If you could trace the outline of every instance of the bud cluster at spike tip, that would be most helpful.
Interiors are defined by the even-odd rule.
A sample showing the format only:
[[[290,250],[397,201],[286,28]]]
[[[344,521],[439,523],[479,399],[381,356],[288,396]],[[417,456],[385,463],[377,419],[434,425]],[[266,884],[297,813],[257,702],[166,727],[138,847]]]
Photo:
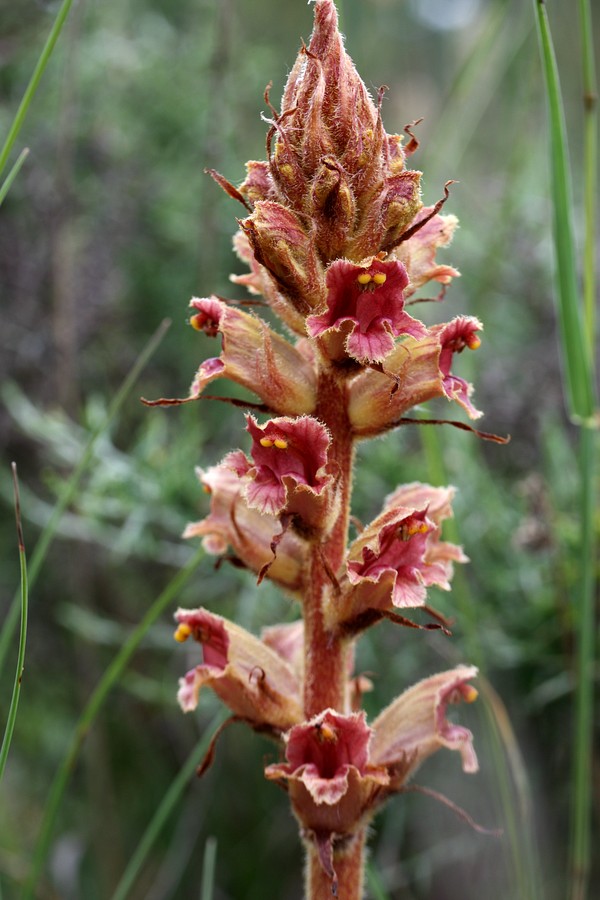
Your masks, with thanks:
[[[245,180],[236,188],[215,172],[214,179],[247,208],[233,247],[249,271],[231,278],[282,323],[280,329],[219,296],[192,299],[190,325],[216,342],[214,355],[200,363],[187,398],[154,401],[164,405],[203,399],[221,378],[236,383],[248,399],[231,401],[254,412],[246,415],[246,449],[232,450],[219,463],[197,473],[211,503],[207,516],[186,528],[185,537],[202,537],[206,551],[248,569],[259,582],[268,578],[294,600],[300,617],[295,623],[266,627],[260,639],[207,609],[178,610],[175,639],[189,648],[191,667],[180,683],[179,702],[186,713],[196,708],[203,687],[210,687],[235,715],[277,740],[286,760],[268,766],[266,776],[287,788],[305,840],[317,847],[325,876],[335,879],[337,848],[363,828],[387,797],[401,790],[423,761],[441,747],[460,752],[464,772],[478,771],[470,730],[446,720],[447,704],[476,699],[474,666],[461,666],[423,680],[402,693],[370,724],[360,706],[371,680],[353,670],[355,636],[385,616],[401,624],[414,624],[398,614],[428,606],[431,588],[450,591],[454,564],[468,561],[461,547],[442,539],[443,522],[451,516],[454,490],[416,482],[398,487],[351,543],[348,533],[355,444],[397,427],[409,411],[431,400],[452,401],[471,419],[482,415],[471,402],[472,386],[456,372],[461,351],[480,347],[481,322],[468,314],[428,326],[413,314],[419,298],[440,300],[458,271],[435,256],[452,241],[457,218],[439,213],[448,195],[430,207],[421,202],[421,173],[407,167],[407,156],[419,145],[413,138],[404,151],[402,135],[386,133],[382,119],[383,90],[373,100],[343,46],[333,0],[315,0],[313,32],[289,74],[279,111],[266,96],[270,112],[266,159],[249,161]],[[319,706],[320,680],[339,683],[338,693]],[[335,656],[344,671],[327,669]]]

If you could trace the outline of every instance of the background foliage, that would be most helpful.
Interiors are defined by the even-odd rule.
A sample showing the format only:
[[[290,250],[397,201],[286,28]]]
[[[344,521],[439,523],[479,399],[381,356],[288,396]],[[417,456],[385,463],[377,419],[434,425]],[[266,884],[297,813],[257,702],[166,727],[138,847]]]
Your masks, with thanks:
[[[302,36],[310,36],[310,10],[298,0],[282,6],[271,0],[105,0],[101,5],[82,0],[73,10],[19,140],[32,151],[0,212],[0,293],[3,308],[0,429],[3,450],[0,589],[6,609],[18,584],[18,560],[12,516],[9,459],[19,463],[27,545],[33,547],[53,504],[124,376],[164,317],[174,323],[113,425],[103,436],[32,595],[28,649],[19,718],[2,790],[0,818],[0,884],[3,897],[16,897],[29,867],[52,777],[66,750],[75,721],[100,676],[160,591],[195,551],[179,539],[184,526],[207,508],[192,468],[213,463],[241,441],[242,413],[206,403],[168,410],[147,410],[136,396],[183,396],[197,364],[215,348],[184,324],[190,295],[243,296],[227,275],[241,269],[229,246],[239,209],[202,172],[213,166],[233,181],[242,180],[244,160],[264,157],[263,89],[270,79],[277,99]],[[382,626],[360,644],[358,664],[376,683],[366,705],[373,713],[418,677],[460,660],[484,663],[510,774],[508,793],[483,705],[469,712],[483,771],[469,780],[441,753],[423,778],[488,825],[505,827],[503,838],[481,837],[425,796],[406,796],[389,805],[373,830],[372,862],[382,888],[393,900],[525,897],[558,897],[564,891],[572,697],[572,595],[578,572],[576,486],[573,437],[563,411],[555,333],[542,84],[531,8],[510,0],[346,1],[342,13],[347,46],[368,86],[390,85],[383,114],[389,132],[423,115],[414,165],[424,170],[424,201],[434,203],[447,179],[457,179],[448,207],[463,225],[445,258],[464,273],[440,307],[426,308],[431,322],[463,311],[481,316],[486,326],[483,347],[459,365],[475,382],[485,429],[513,435],[508,447],[484,444],[461,432],[407,429],[361,447],[354,512],[367,521],[397,482],[420,479],[457,485],[456,525],[472,564],[434,604],[456,619],[453,637],[404,633]],[[176,679],[186,668],[186,652],[173,644],[169,612],[149,632],[90,732],[63,802],[39,898],[110,898],[151,816],[215,712],[216,702],[204,695],[197,715],[182,717],[174,701]],[[214,766],[201,782],[192,780],[160,836],[130,896],[151,899],[199,897],[207,838],[218,841],[214,897],[289,900],[300,897],[301,853],[285,797],[263,781],[262,764],[276,752],[267,741],[234,725],[221,739]],[[6,133],[57,8],[53,3],[0,1],[0,134]],[[297,612],[266,584],[257,593],[251,577],[206,558],[177,601],[184,606],[206,605],[254,630]],[[577,177],[582,113],[577,23],[565,4],[549,4],[563,79],[574,168]],[[11,665],[3,673],[0,703],[9,703]],[[506,815],[506,797],[524,831],[515,836]],[[597,817],[600,795],[591,784]]]

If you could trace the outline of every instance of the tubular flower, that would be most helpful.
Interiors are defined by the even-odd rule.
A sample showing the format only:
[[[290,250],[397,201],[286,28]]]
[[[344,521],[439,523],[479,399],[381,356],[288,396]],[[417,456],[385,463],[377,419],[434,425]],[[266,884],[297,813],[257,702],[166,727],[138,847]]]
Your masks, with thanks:
[[[442,748],[458,751],[461,755],[463,770],[468,773],[477,772],[478,765],[470,730],[447,720],[446,711],[449,704],[475,701],[478,692],[468,682],[478,674],[474,666],[460,666],[423,680],[403,693],[384,710],[369,728],[363,712],[344,715],[328,709],[306,722],[294,726],[285,736],[287,762],[268,766],[265,772],[266,778],[287,784],[294,811],[301,824],[315,842],[332,844],[353,834],[390,795],[400,791],[426,758]]]
[[[365,815],[374,804],[385,786],[390,783],[386,768],[369,765],[369,745],[373,732],[366,723],[365,712],[343,715],[328,708],[309,721],[295,726],[285,737],[287,763],[268,766],[265,772],[267,779],[287,781],[293,808],[303,827],[317,833],[348,835],[361,826]]]
[[[269,515],[290,514],[297,518],[304,528],[321,530],[337,510],[331,498],[333,477],[326,470],[327,454],[330,438],[326,428],[314,418],[306,416],[293,419],[285,417],[272,419],[260,427],[255,418],[249,414],[247,418],[247,429],[252,438],[251,461],[240,451],[228,455],[228,463],[245,481],[244,493],[249,506]]]
[[[472,350],[478,349],[481,341],[476,332],[484,327],[477,318],[470,316],[461,316],[444,325],[433,326],[432,331],[438,338],[441,344],[440,365],[443,392],[448,399],[457,401],[472,419],[480,417],[482,413],[473,406],[470,399],[473,389],[471,384],[451,373],[451,368],[454,354],[462,352],[467,347]]]
[[[460,316],[445,325],[433,325],[424,339],[418,340],[408,338],[398,345],[385,359],[380,371],[366,370],[359,373],[349,384],[349,417],[356,437],[372,437],[402,423],[402,418],[409,409],[434,398],[444,396],[459,403],[471,418],[477,418],[483,414],[471,404],[472,385],[450,371],[455,353],[459,353],[466,347],[475,351],[482,343],[476,332],[483,327],[476,317]]]
[[[448,705],[463,702],[472,703],[477,697],[477,691],[468,682],[477,676],[477,667],[461,665],[451,670],[440,673],[420,681],[402,694],[380,713],[373,723],[373,738],[370,757],[374,764],[387,767],[391,777],[391,786],[397,790],[419,767],[425,759],[443,747],[460,752],[463,771],[473,773],[478,772],[478,762],[473,746],[473,736],[469,729],[448,721],[446,715]]]
[[[309,316],[307,320],[308,333],[314,338],[330,332],[341,332],[338,345],[343,341],[343,350],[354,359],[361,360],[382,361],[394,348],[394,338],[402,334],[407,334],[417,338],[424,337],[427,332],[425,326],[404,312],[403,292],[409,282],[404,266],[396,261],[383,261],[376,258],[370,258],[357,265],[345,260],[335,261],[327,270],[327,311],[323,314]],[[329,355],[334,355],[336,351],[334,344],[330,349]]]
[[[203,646],[203,662],[188,672],[180,681],[178,699],[184,713],[196,709],[200,689],[208,685],[233,712],[256,727],[269,728],[277,732],[286,730],[302,719],[301,684],[291,666],[274,650],[239,626],[203,609],[191,610],[179,609],[175,616],[178,626],[174,636],[180,643],[191,637]]]
[[[386,358],[380,372],[368,368],[358,373],[348,384],[348,413],[351,426],[356,437],[363,438],[376,436],[400,424],[404,414],[414,407],[444,394],[439,364],[441,348],[438,338],[434,334],[429,334],[420,341],[409,337],[402,341]]]
[[[227,378],[254,392],[275,412],[282,414],[300,414],[313,412],[315,404],[315,369],[290,343],[275,332],[259,318],[229,306],[216,298],[203,299],[193,298],[190,305],[194,312],[190,320],[193,327],[211,336],[220,333],[224,340],[221,356],[202,363],[192,384],[190,397],[199,397],[208,383],[219,378]]]
[[[197,474],[206,491],[210,494],[211,502],[210,514],[203,520],[188,525],[184,533],[185,538],[202,537],[205,550],[214,555],[224,555],[230,545],[239,560],[248,568],[257,574],[269,564],[268,577],[285,589],[294,593],[301,591],[305,581],[305,568],[308,550],[305,542],[294,532],[288,529],[278,543],[275,557],[271,544],[281,531],[281,526],[274,516],[263,514],[248,506],[243,495],[243,483],[233,469],[228,465],[227,456],[222,463],[206,470],[198,469]]]
[[[454,277],[458,277],[460,273],[454,267],[437,263],[435,257],[437,248],[449,246],[459,220],[453,215],[437,215],[428,220],[413,236],[393,250],[391,256],[404,264],[410,281],[405,291],[405,298],[409,297],[419,288],[431,281],[435,281],[444,286],[448,285]],[[433,207],[424,207],[415,218],[414,223],[422,222],[433,211]]]
[[[428,485],[417,483],[399,489],[387,498],[382,514],[366,527],[357,540],[350,545],[340,598],[330,598],[326,605],[326,617],[331,626],[359,627],[371,611],[388,609],[392,606],[399,608],[417,607],[425,604],[428,587],[435,585],[449,591],[453,561],[468,561],[460,547],[439,540],[441,521],[451,515],[450,501],[454,490],[450,488],[434,488]]]

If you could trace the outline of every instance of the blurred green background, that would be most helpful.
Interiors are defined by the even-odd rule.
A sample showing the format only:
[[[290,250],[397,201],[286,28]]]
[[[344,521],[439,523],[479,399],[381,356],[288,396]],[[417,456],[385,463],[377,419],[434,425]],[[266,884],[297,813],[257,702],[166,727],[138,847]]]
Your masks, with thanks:
[[[276,103],[300,43],[311,31],[311,10],[303,0],[130,0],[75,4],[18,142],[32,151],[0,211],[1,382],[0,432],[5,462],[0,473],[2,616],[19,585],[9,461],[18,461],[27,548],[32,550],[61,489],[124,377],[165,316],[174,322],[109,431],[103,435],[32,594],[27,658],[20,709],[0,806],[0,897],[16,898],[29,867],[52,777],[64,755],[78,715],[102,673],[163,587],[195,552],[179,538],[184,526],[207,511],[193,466],[215,464],[229,448],[245,445],[242,411],[203,402],[173,409],[146,409],[138,397],[184,396],[199,361],[217,350],[185,324],[190,295],[244,296],[227,276],[244,270],[230,249],[240,208],[202,172],[210,166],[239,183],[247,159],[264,159],[263,90],[271,79]],[[478,314],[485,323],[483,348],[457,364],[476,384],[475,404],[487,412],[481,427],[513,438],[505,448],[449,428],[404,430],[361,446],[353,512],[367,522],[396,484],[416,479],[457,485],[456,527],[471,561],[450,594],[432,596],[432,604],[456,619],[452,639],[380,626],[359,643],[358,670],[369,672],[376,686],[365,702],[372,715],[414,680],[460,661],[481,663],[496,692],[494,728],[481,703],[459,713],[475,732],[482,772],[464,777],[454,756],[440,754],[423,768],[416,781],[442,791],[486,826],[505,828],[501,839],[478,834],[428,797],[411,794],[391,802],[374,824],[370,857],[378,878],[369,895],[397,900],[552,899],[565,893],[573,677],[572,596],[577,577],[577,481],[572,432],[564,415],[555,332],[544,101],[531,5],[518,0],[344,0],[341,19],[349,51],[369,88],[389,84],[383,119],[390,133],[419,117],[421,146],[410,165],[424,170],[424,202],[435,203],[446,180],[457,179],[445,211],[457,214],[462,226],[443,258],[463,272],[441,305],[427,307],[427,321],[443,321],[458,313]],[[39,898],[109,899],[149,820],[218,706],[211,695],[203,695],[197,713],[183,717],[175,703],[176,683],[194,657],[172,641],[172,619],[167,612],[144,640],[90,732],[62,805]],[[210,773],[190,783],[148,858],[130,897],[150,900],[198,898],[207,838],[217,838],[215,900],[300,900],[302,856],[286,797],[264,781],[261,768],[278,752],[269,742],[237,725],[224,733]],[[8,129],[58,7],[55,2],[0,0],[0,141]],[[252,577],[206,557],[178,600],[183,607],[203,604],[254,631],[298,612],[268,584],[256,591]],[[582,111],[577,21],[569,4],[548,3],[561,67],[577,196]],[[16,643],[0,684],[3,715],[10,696]],[[593,799],[598,819],[600,755],[596,754]],[[598,860],[590,896],[600,889]],[[444,404],[429,411],[457,416]]]

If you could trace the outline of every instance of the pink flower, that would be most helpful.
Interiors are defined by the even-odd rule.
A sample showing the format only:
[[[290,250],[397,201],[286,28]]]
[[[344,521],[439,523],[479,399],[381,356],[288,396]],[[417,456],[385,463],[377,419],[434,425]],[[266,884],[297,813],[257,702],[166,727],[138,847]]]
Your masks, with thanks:
[[[197,474],[211,499],[210,514],[201,521],[188,525],[184,533],[185,538],[203,537],[203,544],[209,554],[224,555],[230,545],[239,561],[258,575],[269,562],[268,577],[285,589],[294,593],[301,592],[304,585],[305,567],[308,551],[306,543],[292,529],[288,529],[278,542],[275,556],[271,545],[281,532],[281,526],[275,517],[249,508],[243,493],[244,483],[231,467],[224,462],[206,470],[198,469]]]
[[[229,306],[215,297],[201,299],[193,298],[190,304],[193,311],[190,321],[193,327],[211,336],[221,333],[223,340],[222,352],[219,358],[207,359],[199,368],[190,391],[190,397],[199,397],[207,385],[217,378],[227,378],[245,387],[259,396],[275,413],[299,415],[312,412],[315,406],[316,380],[314,367],[286,340],[275,332],[259,318]]]
[[[459,316],[447,324],[434,326],[431,330],[438,338],[441,344],[441,349],[439,365],[443,381],[443,392],[448,399],[457,401],[473,419],[479,417],[483,414],[473,406],[470,400],[473,389],[471,384],[451,373],[451,368],[454,354],[462,352],[467,347],[472,350],[478,349],[481,342],[476,333],[484,327],[477,318],[470,316]]]
[[[459,403],[473,419],[483,414],[471,404],[472,385],[450,372],[454,354],[467,347],[474,350],[481,344],[476,332],[483,327],[477,318],[462,315],[446,324],[432,326],[426,337],[420,340],[408,338],[396,345],[395,349],[386,357],[380,371],[365,370],[356,375],[349,383],[349,419],[357,437],[372,437],[398,425],[407,411],[417,405],[438,397],[444,396]]]
[[[285,512],[299,518],[304,527],[321,529],[329,523],[329,519],[336,511],[329,489],[334,479],[326,470],[327,454],[330,438],[326,428],[314,418],[305,416],[294,419],[284,417],[272,419],[260,427],[254,417],[249,415],[247,419],[247,429],[252,438],[251,461],[240,451],[229,454],[224,461],[245,479],[245,495],[249,506],[269,515],[278,515]]]
[[[391,255],[405,265],[410,280],[405,292],[405,298],[409,297],[419,288],[432,280],[444,285],[449,284],[454,277],[461,275],[454,267],[437,263],[435,259],[437,248],[449,246],[458,223],[457,218],[453,215],[438,215],[434,216],[410,238],[395,249]],[[413,225],[425,218],[432,212],[433,207],[423,207],[413,221]]]
[[[303,826],[317,833],[348,835],[361,825],[364,815],[374,804],[383,787],[389,785],[389,776],[384,768],[370,765],[368,749],[372,731],[367,725],[364,712],[343,715],[332,710],[326,710],[309,721],[295,726],[285,737],[287,763],[268,766],[265,772],[267,779],[287,782],[294,810]]]
[[[232,711],[255,727],[270,728],[278,732],[288,729],[302,718],[301,695],[301,683],[291,666],[274,650],[236,624],[200,608],[196,610],[179,609],[175,616],[178,626],[174,636],[181,643],[191,637],[203,646],[203,662],[188,672],[180,681],[178,700],[185,713],[196,708],[200,689],[207,684]]]
[[[454,492],[453,488],[435,488],[425,484],[415,483],[399,488],[387,498],[383,511],[349,547],[345,578],[342,582],[342,596],[328,598],[324,606],[326,619],[331,628],[341,625],[360,628],[366,613],[375,610],[385,610],[393,606],[399,608],[416,607],[425,605],[428,587],[433,585],[449,591],[453,560],[464,562],[468,559],[457,545],[440,541],[441,522],[452,514],[450,502]]]
[[[393,789],[401,787],[427,757],[443,747],[460,752],[463,771],[473,773],[478,771],[478,761],[474,750],[472,733],[466,727],[452,723],[445,718],[448,705],[463,701],[469,703],[477,699],[477,691],[468,682],[477,675],[477,667],[460,665],[455,668],[422,680],[403,693],[380,713],[372,725],[374,734],[369,758],[374,764],[386,766],[392,778]]]
[[[470,730],[447,720],[446,711],[449,704],[475,701],[478,692],[468,683],[478,673],[474,666],[460,666],[423,680],[406,691],[386,708],[369,728],[363,712],[344,715],[328,709],[308,721],[294,726],[285,736],[287,762],[268,766],[265,772],[266,778],[287,783],[294,811],[302,826],[317,844],[324,868],[331,864],[333,840],[354,834],[390,795],[400,791],[424,760],[442,747],[457,751],[461,754],[463,770],[468,773],[477,772],[478,765]]]
[[[327,271],[327,310],[324,314],[308,316],[307,329],[311,337],[317,337],[332,331],[342,333],[344,348],[348,355],[358,360],[382,361],[394,348],[396,337],[403,333],[423,338],[427,332],[425,326],[404,312],[403,290],[408,285],[408,278],[404,266],[397,261],[382,261],[376,258],[371,258],[358,265],[342,259],[334,262]]]

